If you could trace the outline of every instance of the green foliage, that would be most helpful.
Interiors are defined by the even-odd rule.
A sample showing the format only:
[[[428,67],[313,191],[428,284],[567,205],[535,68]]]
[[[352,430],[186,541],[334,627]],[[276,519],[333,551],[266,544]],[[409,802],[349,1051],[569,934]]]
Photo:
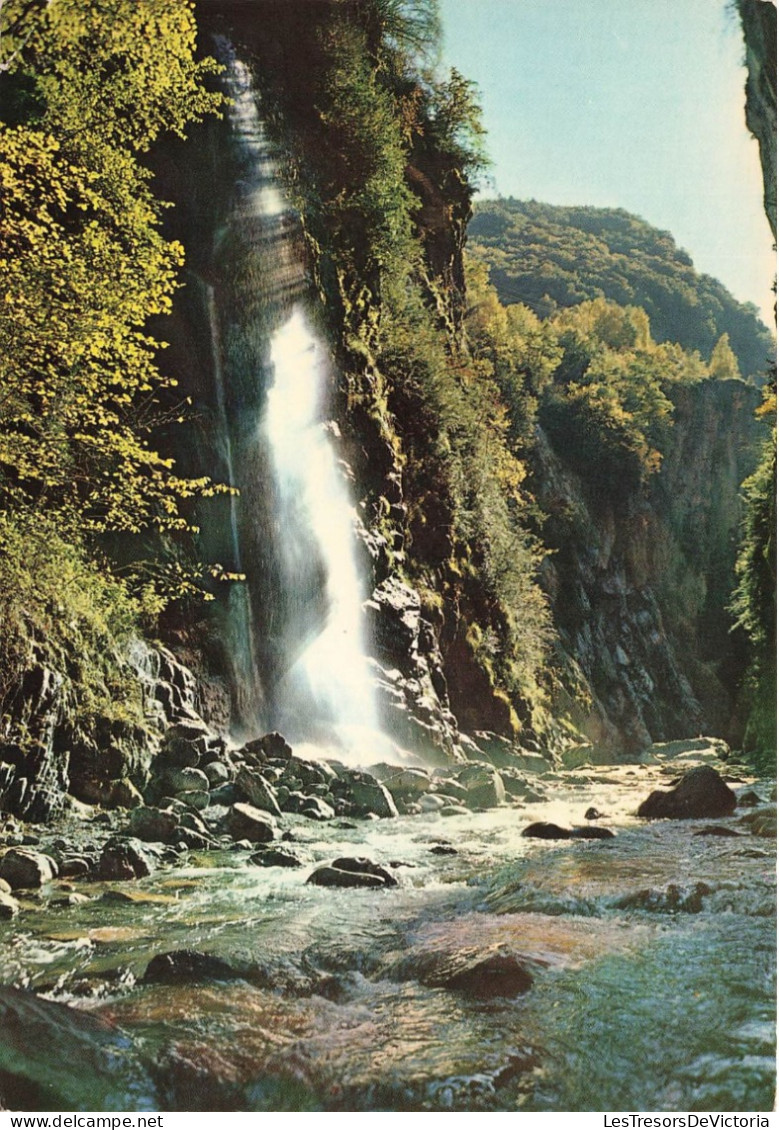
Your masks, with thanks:
[[[533,447],[539,398],[547,390],[564,354],[554,328],[549,324],[542,323],[530,309],[519,304],[506,308],[501,305],[494,287],[489,284],[486,267],[480,262],[469,257],[467,267],[468,308],[465,323],[469,346],[474,358],[491,367],[492,375],[499,388],[510,415],[510,437],[517,451]]]
[[[0,406],[0,502],[12,510],[33,506],[44,515],[60,515],[60,526],[95,534],[107,531],[187,530],[181,500],[214,491],[209,481],[178,478],[171,462],[156,451],[151,438],[160,395],[169,386],[156,366],[160,344],[145,331],[148,318],[169,312],[183,253],[179,244],[166,242],[159,232],[160,208],[151,191],[148,173],[136,159],[164,130],[177,133],[218,106],[219,98],[204,91],[201,80],[214,66],[194,61],[195,26],[190,6],[175,0],[100,0],[87,6],[76,0],[59,0],[44,6],[8,0],[1,11],[10,82],[22,77],[36,90],[28,121],[5,126],[0,133],[0,185],[4,202],[0,227],[0,272],[5,300],[0,313],[0,346],[3,390]]]
[[[538,202],[509,199],[479,203],[469,230],[471,250],[489,264],[491,278],[504,304],[523,302],[541,316],[597,298],[605,298],[622,306],[639,306],[647,312],[656,340],[674,342],[708,357],[722,333],[727,333],[742,374],[761,380],[767,360],[776,350],[770,333],[759,321],[755,307],[739,304],[717,280],[697,273],[688,255],[676,246],[671,236],[622,210],[547,205]]]
[[[716,379],[739,379],[741,375],[737,358],[730,345],[728,333],[723,333],[713,348],[710,363],[710,375]]]
[[[424,133],[439,162],[448,165],[462,177],[472,180],[487,167],[486,132],[481,120],[481,110],[474,82],[464,78],[456,69],[452,68],[447,79],[429,83],[423,101],[426,118]]]
[[[157,608],[132,595],[102,562],[94,560],[75,535],[65,539],[56,524],[39,514],[25,513],[16,515],[0,514],[0,622],[4,626],[0,639],[0,715],[7,726],[21,678],[36,664],[52,669],[64,677],[64,694],[72,717],[78,717],[81,728],[88,732],[97,718],[125,718],[140,722],[142,718],[139,686],[129,670],[122,648],[138,630],[142,617]]]
[[[406,152],[393,98],[366,54],[366,33],[346,20],[333,22],[322,35],[323,63],[319,110],[321,121],[326,128],[327,157],[321,202],[323,223],[336,246],[339,273],[348,278],[351,293],[376,275],[380,279],[397,271],[402,257],[411,253],[411,194],[405,184]]]
[[[183,479],[154,443],[154,425],[177,416],[172,387],[156,364],[162,344],[148,334],[148,319],[169,313],[184,250],[161,237],[161,205],[152,194],[150,174],[138,160],[164,131],[182,135],[187,125],[218,109],[221,99],[205,90],[202,82],[215,66],[196,60],[193,6],[180,0],[48,0],[6,0],[0,7],[0,339],[0,702],[6,730],[19,738],[19,689],[25,673],[41,664],[60,676],[63,719],[89,743],[108,719],[143,725],[140,689],[122,653],[125,643],[160,612],[168,600],[203,589],[202,566],[182,567],[176,556],[164,561],[162,542],[190,530],[186,500],[218,490],[207,480]],[[133,541],[135,565],[120,578],[117,565],[99,550],[109,536]],[[138,534],[157,542],[150,563],[139,562]]]
[[[744,484],[746,507],[740,551],[736,566],[737,584],[732,605],[737,624],[746,630],[751,646],[752,660],[744,690],[749,709],[744,745],[761,769],[771,772],[775,769],[776,745],[776,494],[777,480],[776,453],[776,429],[765,446],[762,458],[755,472]],[[770,397],[769,411],[776,399]]]
[[[527,469],[512,450],[508,411],[487,364],[451,354],[444,332],[432,324],[431,315],[421,304],[410,304],[385,321],[379,365],[393,376],[389,405],[403,431],[405,458],[404,480],[411,509],[409,516],[410,547],[419,564],[440,573],[452,569],[480,589],[485,616],[477,638],[488,643],[478,649],[479,661],[508,689],[538,703],[543,697],[539,684],[550,631],[547,603],[536,582],[542,551],[529,529],[530,500],[522,488]]]
[[[621,498],[640,487],[659,467],[672,422],[673,406],[668,394],[673,383],[703,380],[709,372],[697,354],[689,354],[676,345],[654,344],[646,312],[634,306],[621,307],[604,299],[595,299],[558,312],[548,322],[557,335],[563,356],[541,410],[541,418],[556,449],[607,498]]]

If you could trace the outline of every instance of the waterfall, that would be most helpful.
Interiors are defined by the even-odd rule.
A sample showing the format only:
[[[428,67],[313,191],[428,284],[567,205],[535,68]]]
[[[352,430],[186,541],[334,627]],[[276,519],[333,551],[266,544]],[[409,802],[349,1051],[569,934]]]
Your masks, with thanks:
[[[279,544],[288,592],[296,594],[295,620],[302,651],[295,657],[283,684],[283,706],[291,732],[300,727],[300,717],[315,719],[320,739],[334,738],[347,749],[358,754],[360,741],[370,741],[378,728],[363,636],[363,587],[355,552],[355,512],[333,444],[331,427],[322,423],[320,411],[332,377],[326,351],[312,329],[301,306],[296,306],[272,339],[271,354],[275,381],[269,390],[265,426],[272,457],[277,494]],[[311,582],[319,572],[319,592],[311,594]]]
[[[223,39],[216,45],[223,64],[236,171],[230,215],[214,246],[214,262],[221,283],[206,289],[220,453],[232,484],[240,490],[229,511],[232,555],[247,579],[228,619],[241,731],[252,735],[274,727],[293,741],[335,747],[350,761],[375,761],[388,742],[379,731],[363,632],[365,588],[358,566],[355,509],[336,446],[337,426],[326,419],[334,376],[327,347],[307,313],[306,282],[299,252],[299,224],[283,191],[259,110],[251,73]]]

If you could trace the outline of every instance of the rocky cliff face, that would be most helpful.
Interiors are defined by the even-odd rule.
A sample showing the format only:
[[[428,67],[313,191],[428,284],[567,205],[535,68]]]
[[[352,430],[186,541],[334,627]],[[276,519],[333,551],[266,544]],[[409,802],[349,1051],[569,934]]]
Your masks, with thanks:
[[[777,141],[776,118],[776,4],[770,0],[738,0],[745,40],[748,75],[746,90],[746,109],[747,125],[759,142],[763,174],[765,210],[775,238],[776,234]]]
[[[558,694],[557,703],[604,753],[637,751],[652,742],[702,732],[732,733],[737,671],[743,666],[743,642],[731,634],[728,613],[741,511],[739,485],[754,465],[758,429],[752,414],[760,399],[758,390],[740,381],[710,381],[674,388],[675,422],[662,468],[646,493],[635,492],[617,503],[597,496],[555,455],[543,434],[539,438],[535,479],[539,501],[549,516],[546,533],[553,552],[545,564],[545,581],[559,633],[558,654],[567,675],[568,688]]]

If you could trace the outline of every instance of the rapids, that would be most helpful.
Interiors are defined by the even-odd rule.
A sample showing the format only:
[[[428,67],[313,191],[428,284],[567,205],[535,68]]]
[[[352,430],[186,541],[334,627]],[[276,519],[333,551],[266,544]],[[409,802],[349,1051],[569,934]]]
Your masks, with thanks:
[[[633,815],[638,801],[663,778],[663,766],[634,765],[547,774],[537,779],[544,800],[455,816],[428,814],[385,820],[323,823],[284,817],[308,865],[299,870],[254,866],[247,849],[189,856],[186,867],[164,868],[135,883],[78,883],[93,901],[57,906],[57,883],[26,903],[17,921],[2,924],[1,981],[73,1006],[68,1015],[108,1021],[122,1039],[128,1079],[147,1073],[148,1093],[135,1101],[138,1109],[315,1110],[761,1111],[772,1109],[774,1077],[774,842],[745,832],[740,811],[721,823],[743,834],[729,838],[695,834],[706,821],[640,821]],[[313,865],[342,854],[364,856],[391,868],[400,885],[388,890],[332,890],[305,884]],[[528,991],[456,988],[446,984],[447,972],[489,955],[517,955],[533,979]],[[520,831],[535,819],[579,823],[591,804],[607,814],[612,840],[551,842],[523,838]],[[226,962],[209,978],[189,975],[166,983],[143,978],[152,956],[187,948]],[[70,1109],[90,1109],[95,1069],[85,1071],[81,1093],[67,1095]]]

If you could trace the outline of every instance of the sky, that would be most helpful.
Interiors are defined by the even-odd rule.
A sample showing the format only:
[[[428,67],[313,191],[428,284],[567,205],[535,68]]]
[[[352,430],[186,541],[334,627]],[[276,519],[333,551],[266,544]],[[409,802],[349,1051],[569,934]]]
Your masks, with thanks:
[[[776,265],[770,229],[763,210],[758,146],[744,126],[744,52],[740,25],[727,0],[440,0],[444,37],[443,64],[455,67],[479,88],[494,184],[481,195],[502,195],[551,203],[623,208],[671,234],[692,257],[698,271],[717,277],[739,300],[754,302],[768,325],[773,326],[773,281]]]

